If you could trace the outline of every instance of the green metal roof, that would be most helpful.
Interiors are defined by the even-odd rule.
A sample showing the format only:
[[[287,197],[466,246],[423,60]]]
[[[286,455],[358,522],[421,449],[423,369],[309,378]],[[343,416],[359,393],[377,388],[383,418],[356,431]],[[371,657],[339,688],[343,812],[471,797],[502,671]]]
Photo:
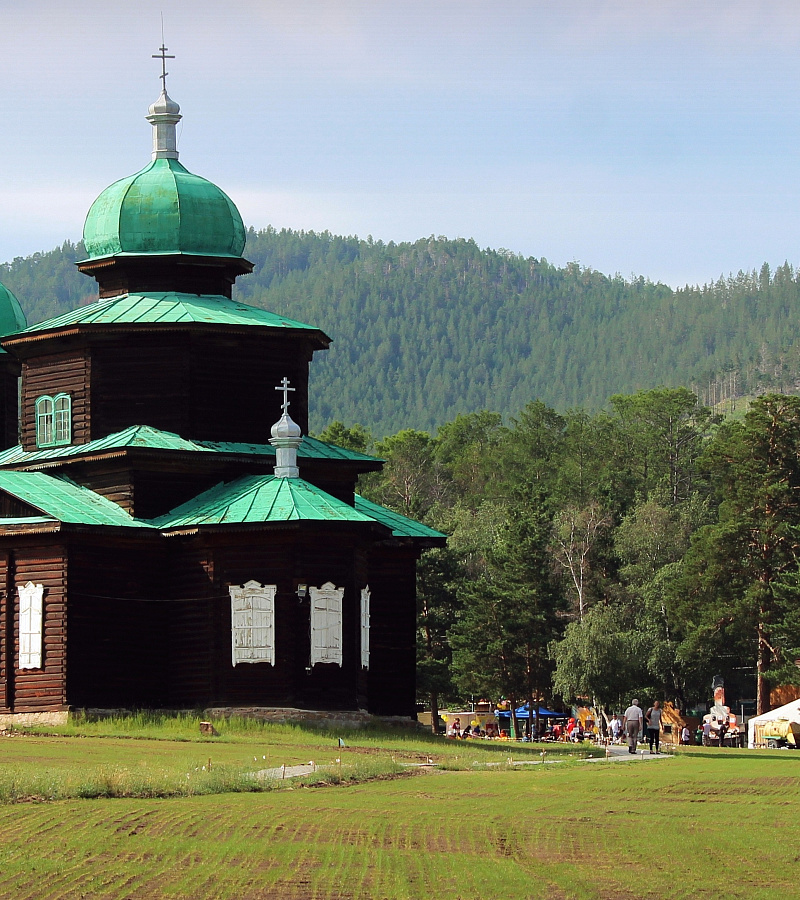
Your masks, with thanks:
[[[262,456],[274,458],[275,450],[270,444],[260,444],[202,441],[194,441],[182,438],[177,434],[160,430],[149,426],[132,426],[124,430],[87,443],[49,448],[25,452],[20,444],[0,453],[0,467],[42,463],[90,454],[108,452],[130,448],[141,448],[170,451]],[[377,458],[305,436],[298,453],[300,459],[333,459],[337,460],[379,462]]]
[[[148,292],[133,294],[123,294],[113,298],[100,300],[24,329],[23,334],[54,330],[73,325],[170,324],[198,323],[203,324],[264,327],[282,329],[298,329],[323,333],[316,327],[217,295],[201,295],[178,292]]]
[[[151,528],[148,523],[135,519],[113,502],[67,479],[36,472],[0,471],[0,489],[56,520],[71,524],[104,525],[141,528]]]
[[[344,522],[374,522],[373,518],[359,511],[300,478],[280,478],[270,475],[246,476],[212,488],[166,514],[151,521],[154,526],[164,529],[206,525],[275,523],[295,521]]]
[[[90,207],[84,226],[84,243],[90,260],[119,255],[146,255],[164,253],[182,253],[208,256],[240,258],[244,249],[246,236],[242,219],[233,201],[218,187],[207,180],[191,173],[176,159],[154,159],[139,172],[115,182],[103,191]]]
[[[419,538],[446,538],[445,534],[407,517],[372,502],[357,494],[355,494],[355,509],[369,516],[375,520],[391,529],[393,536]]]

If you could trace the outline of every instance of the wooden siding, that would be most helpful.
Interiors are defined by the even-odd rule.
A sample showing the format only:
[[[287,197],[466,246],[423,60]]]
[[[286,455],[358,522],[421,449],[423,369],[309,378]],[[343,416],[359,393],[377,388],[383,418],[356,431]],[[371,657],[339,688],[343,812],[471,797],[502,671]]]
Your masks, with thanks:
[[[32,670],[15,668],[13,678],[13,695],[8,698],[14,712],[41,712],[65,709],[67,704],[66,691],[66,657],[67,641],[66,618],[66,559],[64,547],[56,542],[47,544],[26,544],[16,547],[13,552],[14,574],[12,585],[14,608],[14,653],[15,667],[19,656],[19,634],[18,630],[19,600],[16,588],[29,582],[44,585],[43,616],[42,668]]]
[[[285,376],[296,390],[288,395],[291,403],[290,414],[305,434],[308,429],[308,367],[312,352],[310,342],[304,336],[257,334],[253,335],[216,333],[192,335],[191,420],[188,437],[222,441],[268,443],[271,427],[281,416],[282,395],[275,388]]]
[[[67,698],[72,707],[166,707],[169,699],[166,666],[168,637],[166,630],[168,587],[165,573],[163,540],[149,536],[136,541],[73,535],[69,545],[69,667],[67,675]]]
[[[308,426],[308,369],[313,344],[304,336],[266,334],[263,330],[254,334],[227,332],[202,333],[185,331],[147,332],[125,332],[124,342],[95,339],[89,351],[91,355],[92,436],[98,439],[132,425],[150,425],[191,439],[265,443],[270,439],[270,428],[280,416],[281,395],[274,389],[285,375],[297,390],[291,396],[291,415],[306,433]]]
[[[19,441],[19,384],[20,364],[8,354],[0,354],[0,450],[6,449],[16,445]]]
[[[419,552],[412,546],[386,542],[373,548],[369,553],[368,583],[371,589],[371,624],[370,631],[371,649],[369,679],[369,710],[372,714],[415,716],[416,667],[416,562]]]
[[[90,350],[92,357],[92,434],[97,439],[122,430],[132,425],[148,425],[188,437],[188,399],[190,358],[187,334],[176,332],[135,334],[127,331],[114,342],[94,343]]]
[[[304,708],[350,709],[358,706],[360,669],[359,620],[360,587],[354,580],[354,536],[290,529],[283,531],[224,534],[169,539],[183,545],[180,552],[171,551],[174,590],[183,600],[170,606],[170,680],[173,705],[297,706]],[[275,603],[275,666],[265,663],[232,665],[229,584],[243,584],[252,579],[264,584],[277,584]],[[299,599],[296,592],[297,582],[320,586],[328,581],[345,588],[343,618],[343,665],[318,665],[309,671],[309,598]]]
[[[89,386],[91,366],[88,351],[78,350],[35,357],[25,362],[22,368],[22,405],[21,428],[22,444],[25,450],[36,450],[36,424],[35,401],[39,396],[66,393],[72,397],[72,443],[79,444],[87,442],[92,439]]]

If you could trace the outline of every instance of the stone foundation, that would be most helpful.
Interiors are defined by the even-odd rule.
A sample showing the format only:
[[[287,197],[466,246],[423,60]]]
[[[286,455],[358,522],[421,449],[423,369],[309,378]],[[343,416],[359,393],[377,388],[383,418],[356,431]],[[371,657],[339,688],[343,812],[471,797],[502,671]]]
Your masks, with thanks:
[[[209,719],[239,717],[256,719],[260,721],[282,724],[299,724],[328,729],[360,729],[372,724],[378,724],[391,727],[414,728],[420,727],[413,718],[397,716],[374,716],[362,710],[343,710],[333,711],[292,708],[258,707],[216,707],[203,710],[204,717]]]
[[[59,711],[32,713],[0,714],[0,729],[6,729],[17,726],[22,727],[26,727],[38,725],[51,726],[59,726],[67,723],[69,713],[65,710]]]

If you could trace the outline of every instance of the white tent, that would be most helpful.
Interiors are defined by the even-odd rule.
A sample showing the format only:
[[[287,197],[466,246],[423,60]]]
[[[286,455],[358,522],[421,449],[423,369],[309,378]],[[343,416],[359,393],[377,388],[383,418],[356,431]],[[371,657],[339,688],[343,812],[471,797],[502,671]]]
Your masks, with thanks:
[[[795,700],[761,715],[750,718],[747,724],[748,728],[748,747],[753,748],[764,743],[761,738],[764,725],[777,719],[785,719],[792,722],[800,722],[800,700]]]

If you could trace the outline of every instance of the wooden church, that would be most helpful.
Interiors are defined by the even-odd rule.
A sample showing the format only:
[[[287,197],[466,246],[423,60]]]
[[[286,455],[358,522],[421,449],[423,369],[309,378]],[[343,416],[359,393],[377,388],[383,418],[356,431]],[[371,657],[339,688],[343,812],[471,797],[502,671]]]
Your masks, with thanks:
[[[363,499],[354,491],[358,474],[380,469],[381,460],[308,437],[308,365],[331,341],[320,329],[232,300],[232,284],[253,267],[244,257],[245,230],[237,208],[222,190],[180,164],[175,140],[180,108],[168,95],[165,86],[147,117],[153,128],[153,159],[143,170],[106,188],[90,208],[83,233],[87,257],[78,268],[98,281],[98,301],[29,328],[14,296],[0,287],[0,542],[0,714],[62,713],[73,708],[259,708],[366,711],[378,715],[415,715],[415,566],[422,549],[443,544],[442,534]]]

